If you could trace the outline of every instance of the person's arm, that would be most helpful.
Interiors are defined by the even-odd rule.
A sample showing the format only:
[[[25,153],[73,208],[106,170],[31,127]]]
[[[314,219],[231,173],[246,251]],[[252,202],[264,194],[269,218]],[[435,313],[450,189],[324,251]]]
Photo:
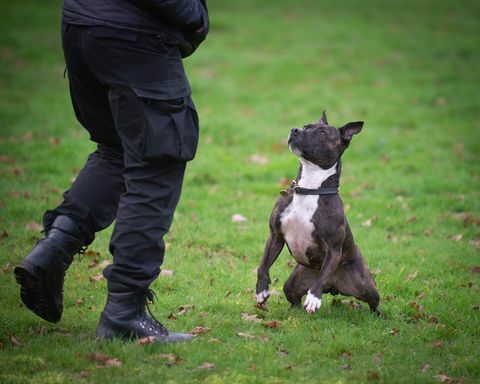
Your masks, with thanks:
[[[200,1],[196,0],[140,0],[140,3],[160,17],[164,20],[184,30],[189,30],[194,31],[198,28],[202,27],[202,6]]]

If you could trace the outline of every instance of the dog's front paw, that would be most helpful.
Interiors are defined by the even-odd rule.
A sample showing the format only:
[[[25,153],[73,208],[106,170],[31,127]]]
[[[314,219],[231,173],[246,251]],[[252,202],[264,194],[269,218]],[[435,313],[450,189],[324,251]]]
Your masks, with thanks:
[[[304,304],[304,309],[309,313],[313,313],[317,311],[320,308],[322,300],[311,293],[310,294],[310,290],[309,290],[306,298]]]
[[[257,302],[258,304],[262,304],[266,303],[267,299],[269,298],[270,294],[268,289],[267,289],[257,294],[256,295]]]

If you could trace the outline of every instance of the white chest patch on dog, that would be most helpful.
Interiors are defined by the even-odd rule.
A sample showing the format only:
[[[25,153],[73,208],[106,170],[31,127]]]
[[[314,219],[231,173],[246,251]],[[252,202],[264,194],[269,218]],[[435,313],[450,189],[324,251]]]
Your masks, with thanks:
[[[317,211],[319,195],[304,195],[294,194],[292,202],[281,215],[281,227],[286,242],[294,258],[304,264],[309,264],[309,260],[306,255],[307,248],[315,245],[313,237],[314,225],[312,221],[313,215]],[[336,173],[336,168],[337,164],[326,170],[314,164],[303,159],[300,159],[302,166],[302,173],[297,185],[303,188],[314,189],[319,188],[327,178]]]

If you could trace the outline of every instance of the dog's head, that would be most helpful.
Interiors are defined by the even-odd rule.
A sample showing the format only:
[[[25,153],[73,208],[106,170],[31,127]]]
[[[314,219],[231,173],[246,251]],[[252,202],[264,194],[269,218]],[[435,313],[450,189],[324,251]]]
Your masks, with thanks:
[[[324,169],[328,169],[338,161],[345,150],[349,145],[353,135],[358,134],[362,129],[364,123],[361,121],[351,122],[339,128],[328,125],[327,118],[324,110],[320,120],[316,122],[304,126],[303,129],[293,128],[290,133],[288,139],[288,144],[290,149],[295,155],[319,166]]]

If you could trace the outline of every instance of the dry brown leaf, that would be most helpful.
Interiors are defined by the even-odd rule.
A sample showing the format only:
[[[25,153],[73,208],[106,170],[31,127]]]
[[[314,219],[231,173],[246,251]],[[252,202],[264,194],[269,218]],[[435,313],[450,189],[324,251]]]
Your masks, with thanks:
[[[346,364],[339,367],[342,369],[347,370],[351,370],[352,368],[350,364]]]
[[[281,349],[278,351],[278,355],[283,358],[287,357],[289,355],[289,351],[285,349]]]
[[[368,380],[377,380],[381,377],[380,376],[378,371],[369,371],[367,377]]]
[[[410,216],[405,220],[405,223],[411,223],[417,220],[417,217],[414,215]]]
[[[2,271],[5,273],[10,273],[13,269],[12,265],[9,263],[5,264],[2,268]]]
[[[242,222],[246,222],[247,220],[248,219],[244,216],[240,214],[234,214],[233,216],[232,214],[231,221],[234,222],[238,222],[236,223]]]
[[[480,249],[480,237],[479,239],[478,237],[474,239],[469,242],[474,248],[479,249]]]
[[[240,332],[236,333],[237,336],[249,339],[255,339],[255,336],[248,333]]]
[[[430,345],[435,348],[439,349],[443,348],[444,344],[444,341],[442,340],[436,340],[432,342],[431,341]]]
[[[266,305],[266,303],[260,304],[258,303],[254,305],[254,307],[260,310],[264,311],[268,311],[268,309]]]
[[[179,365],[183,362],[183,359],[182,359],[176,355],[171,353],[167,353],[169,354],[160,354],[159,353],[158,358],[163,359],[167,359],[166,365],[168,366]]]
[[[173,270],[169,269],[162,269],[160,273],[160,276],[173,276],[174,272]]]
[[[207,362],[204,362],[204,363],[197,367],[197,369],[205,369],[210,370],[215,368],[215,364]]]
[[[197,326],[190,332],[191,334],[196,335],[206,333],[210,331],[210,329],[209,327]]]
[[[10,341],[14,347],[18,347],[21,346],[21,343],[16,336],[12,335],[10,335],[9,338]]]
[[[413,272],[409,274],[405,277],[405,280],[408,281],[412,280],[417,277],[418,273],[417,269],[416,271]]]
[[[110,367],[118,367],[122,365],[122,362],[117,358],[111,358],[107,356],[103,353],[97,353],[93,352],[88,355],[89,360],[93,362],[97,362],[99,368]]]
[[[146,336],[148,337],[144,337],[137,340],[136,343],[138,345],[143,345],[155,343],[158,339],[157,337],[153,336]]]
[[[32,222],[27,223],[25,228],[29,231],[41,232],[43,230],[43,226],[40,224],[34,221],[30,221]]]
[[[362,221],[362,226],[367,227],[371,227],[373,223],[377,220],[377,216],[374,216],[370,218],[363,222]]]
[[[378,365],[382,362],[384,355],[384,353],[383,352],[379,352],[374,356],[373,360],[376,365]]]
[[[469,266],[469,270],[472,274],[476,274],[480,273],[480,266],[471,266],[470,268]]]
[[[183,315],[189,311],[195,308],[195,305],[191,304],[187,304],[179,307],[178,310],[177,316],[179,316]]]
[[[279,327],[281,323],[280,322],[276,320],[271,320],[273,321],[267,321],[262,324],[264,327],[269,328],[277,328]]]
[[[262,320],[257,316],[259,315],[254,314],[242,313],[242,319],[248,321],[257,322],[262,322]]]
[[[456,234],[458,235],[454,235],[447,237],[450,239],[459,242],[457,241],[461,241],[463,237],[463,234]]]
[[[424,373],[429,369],[431,368],[430,364],[426,363],[424,365],[423,363],[420,369],[420,372],[423,373]]]
[[[118,358],[114,358],[112,359],[108,359],[105,363],[105,367],[119,367],[123,364],[122,363]]]
[[[397,335],[398,331],[398,329],[396,328],[392,328],[389,332],[390,335],[393,336]]]
[[[8,156],[2,155],[0,157],[0,162],[3,162],[9,164],[13,164],[17,161],[13,158]]]
[[[8,170],[9,173],[14,175],[17,176],[21,175],[23,173],[21,169],[17,167],[12,167],[8,168]]]
[[[462,377],[457,378],[453,377],[449,377],[445,372],[441,371],[440,371],[438,375],[434,377],[442,383],[458,383],[460,384],[464,382],[464,378]]]
[[[102,273],[100,273],[94,276],[90,276],[89,279],[91,283],[92,281],[92,283],[100,281],[104,279],[104,277]]]
[[[267,156],[256,154],[252,154],[249,158],[249,162],[251,163],[255,163],[260,165],[264,165],[268,164],[269,161]]]

